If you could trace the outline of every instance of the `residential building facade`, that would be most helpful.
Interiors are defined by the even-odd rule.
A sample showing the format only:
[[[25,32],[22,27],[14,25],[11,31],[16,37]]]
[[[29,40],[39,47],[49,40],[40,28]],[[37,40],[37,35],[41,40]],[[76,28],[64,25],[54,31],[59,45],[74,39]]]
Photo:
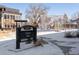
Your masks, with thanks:
[[[16,26],[15,20],[20,20],[21,19],[21,15],[22,15],[18,9],[15,9],[4,6],[0,5],[0,29],[14,29]]]
[[[68,22],[68,18],[66,14],[62,15],[54,15],[50,16],[51,18],[51,24],[50,25],[52,29],[64,29],[65,27],[63,25]]]

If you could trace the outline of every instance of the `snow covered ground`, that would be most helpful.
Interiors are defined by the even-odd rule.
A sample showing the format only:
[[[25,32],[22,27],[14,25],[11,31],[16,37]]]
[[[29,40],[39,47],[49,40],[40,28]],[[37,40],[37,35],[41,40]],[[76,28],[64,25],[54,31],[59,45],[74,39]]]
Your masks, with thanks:
[[[14,43],[16,43],[15,38],[15,32],[14,35],[12,35],[14,33],[10,33],[11,35],[13,36],[6,39],[2,40],[1,38],[0,43],[0,55],[56,55],[71,54],[77,54],[75,55],[79,54],[79,38],[66,38],[64,37],[64,33],[65,31],[56,32],[52,31],[47,31],[45,32],[40,32],[36,33],[38,34],[38,37],[42,38],[48,42],[48,44],[43,45],[43,48],[42,46],[34,47],[32,49],[33,44],[29,44],[21,43],[21,49],[17,49],[19,50],[15,49],[16,44]],[[65,30],[68,31],[73,31],[71,30]]]

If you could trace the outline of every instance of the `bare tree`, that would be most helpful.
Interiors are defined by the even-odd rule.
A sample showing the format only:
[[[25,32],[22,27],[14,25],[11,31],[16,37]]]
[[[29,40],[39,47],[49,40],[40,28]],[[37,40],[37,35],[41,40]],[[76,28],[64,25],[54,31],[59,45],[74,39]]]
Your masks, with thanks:
[[[64,17],[63,21],[65,30],[65,32],[67,27],[66,24],[68,24],[68,19],[67,14],[63,14],[65,15],[62,17]]]
[[[28,19],[31,24],[35,23],[36,21],[36,23],[41,22],[42,17],[47,16],[47,12],[48,8],[46,6],[39,4],[31,4],[28,9],[27,8],[25,14],[26,12],[26,17],[25,15],[26,19]]]
[[[78,18],[79,18],[79,12],[75,12],[71,17],[73,21],[74,20]]]
[[[77,24],[77,28],[79,28],[79,12],[75,12],[72,16],[72,20],[77,20],[75,21]]]

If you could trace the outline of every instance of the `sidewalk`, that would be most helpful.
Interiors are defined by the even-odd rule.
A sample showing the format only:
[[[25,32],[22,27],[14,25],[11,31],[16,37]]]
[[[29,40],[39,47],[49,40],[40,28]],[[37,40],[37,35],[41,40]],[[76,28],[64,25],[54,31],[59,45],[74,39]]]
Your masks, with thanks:
[[[63,54],[61,49],[60,51],[60,48],[53,44],[49,42],[49,43],[44,45],[43,47],[41,46],[36,47],[32,48],[29,48],[34,45],[30,44],[21,43],[21,49],[17,50],[15,48],[16,44],[15,46],[15,40],[7,40],[5,41],[0,42],[0,55],[62,55]]]

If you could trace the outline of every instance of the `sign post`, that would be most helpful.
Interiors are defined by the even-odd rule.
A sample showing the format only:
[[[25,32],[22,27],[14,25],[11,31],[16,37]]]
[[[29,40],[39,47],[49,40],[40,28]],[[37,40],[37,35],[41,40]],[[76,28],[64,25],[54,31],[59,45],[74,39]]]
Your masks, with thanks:
[[[25,21],[21,20],[17,20],[15,21],[16,23],[16,49],[20,49],[20,43],[22,42],[31,43],[32,41],[35,42],[37,41],[37,28],[31,25],[26,25],[19,27],[17,26],[19,21],[20,22],[22,23],[23,22],[27,22],[24,20]]]

